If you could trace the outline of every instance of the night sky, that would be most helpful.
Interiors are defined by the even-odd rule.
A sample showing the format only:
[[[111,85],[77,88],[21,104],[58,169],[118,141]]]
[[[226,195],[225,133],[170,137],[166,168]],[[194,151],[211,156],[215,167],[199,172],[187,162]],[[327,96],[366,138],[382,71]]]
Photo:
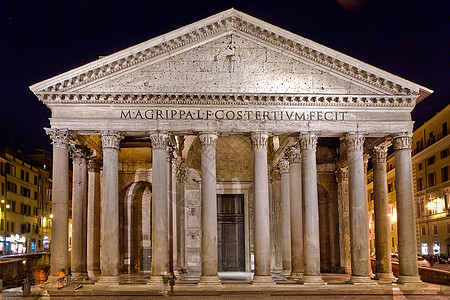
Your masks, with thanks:
[[[9,146],[27,153],[36,147],[51,150],[50,140],[45,134],[43,127],[49,127],[50,111],[29,91],[29,86],[95,60],[100,56],[108,55],[233,7],[238,10],[353,57],[362,61],[433,90],[433,94],[417,105],[413,112],[413,120],[419,125],[439,111],[449,103],[449,46],[449,1],[439,0],[381,0],[375,1],[363,0],[245,1],[156,1],[146,1],[128,0],[124,1],[68,0],[49,1],[41,0],[26,1],[14,0],[2,0],[0,4],[0,117],[1,126],[0,146]]]

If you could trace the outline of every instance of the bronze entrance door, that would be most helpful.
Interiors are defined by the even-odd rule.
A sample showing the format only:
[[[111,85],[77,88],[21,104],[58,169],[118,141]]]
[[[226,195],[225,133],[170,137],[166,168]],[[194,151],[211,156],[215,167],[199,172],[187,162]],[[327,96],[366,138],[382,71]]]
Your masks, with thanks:
[[[245,271],[245,261],[244,218],[244,194],[218,194],[217,196],[218,206],[218,263],[219,271]]]

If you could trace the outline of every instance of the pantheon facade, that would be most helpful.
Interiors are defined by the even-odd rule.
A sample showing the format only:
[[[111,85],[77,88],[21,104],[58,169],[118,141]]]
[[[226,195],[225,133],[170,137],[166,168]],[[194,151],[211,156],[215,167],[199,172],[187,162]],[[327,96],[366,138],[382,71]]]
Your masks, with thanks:
[[[197,274],[198,285],[221,285],[218,272],[237,271],[254,272],[252,284],[274,285],[273,275],[283,276],[304,285],[324,285],[323,272],[345,272],[351,274],[350,284],[377,284],[371,279],[365,175],[369,158],[373,162],[376,235],[376,275],[380,280],[393,281],[389,249],[389,227],[386,174],[386,153],[391,144],[395,153],[398,217],[399,271],[398,284],[422,284],[418,275],[411,163],[411,144],[413,125],[410,114],[415,105],[433,91],[238,11],[231,9],[30,86],[33,93],[51,109],[51,128],[45,128],[53,143],[53,218],[50,280],[54,280],[61,269],[71,268],[73,274],[93,278],[99,287],[119,285],[119,275],[125,273],[151,273],[148,285],[161,285],[166,274]],[[72,191],[72,249],[68,252],[69,195]],[[69,192],[69,162],[73,164],[73,188]]]

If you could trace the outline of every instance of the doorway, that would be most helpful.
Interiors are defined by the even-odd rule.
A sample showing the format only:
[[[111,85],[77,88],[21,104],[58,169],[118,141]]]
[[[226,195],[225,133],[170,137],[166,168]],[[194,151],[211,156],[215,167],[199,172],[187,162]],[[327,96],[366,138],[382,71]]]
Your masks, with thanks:
[[[244,218],[244,194],[217,194],[218,214],[217,218],[218,232],[218,265],[219,271],[245,271],[245,241]]]

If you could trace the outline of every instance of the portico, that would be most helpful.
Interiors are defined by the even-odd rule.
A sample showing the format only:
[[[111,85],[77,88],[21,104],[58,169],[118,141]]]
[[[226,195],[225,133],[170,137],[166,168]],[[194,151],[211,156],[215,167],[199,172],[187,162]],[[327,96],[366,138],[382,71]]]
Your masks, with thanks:
[[[304,285],[325,285],[321,273],[346,270],[352,275],[349,284],[371,285],[367,229],[367,198],[365,194],[363,155],[392,140],[396,156],[398,207],[400,265],[399,284],[421,284],[417,269],[411,174],[410,137],[413,123],[410,114],[416,102],[431,94],[430,90],[235,10],[231,9],[34,85],[30,88],[52,111],[51,128],[47,130],[53,141],[54,152],[53,187],[54,224],[51,275],[56,276],[62,267],[67,269],[68,175],[69,146],[90,148],[89,155],[82,158],[103,161],[100,226],[95,197],[88,201],[87,187],[98,187],[97,176],[87,176],[86,162],[73,161],[83,185],[73,190],[72,205],[73,226],[82,247],[72,247],[72,271],[76,262],[80,273],[88,274],[94,261],[90,255],[86,270],[86,253],[98,253],[96,241],[101,237],[98,288],[119,285],[119,274],[125,272],[150,272],[149,286],[161,286],[164,276],[172,272],[199,274],[199,286],[221,285],[218,274],[219,263],[233,261],[244,262],[245,271],[254,271],[253,284],[275,285],[272,274],[276,273]],[[218,194],[237,195],[226,199],[218,202]],[[86,215],[89,224],[95,228],[86,236]],[[348,174],[348,185],[341,183],[343,172]],[[382,223],[385,210],[380,208],[378,222]],[[224,226],[227,220],[244,224]],[[167,163],[168,153],[173,151],[174,158]],[[379,255],[388,256],[380,246]],[[381,273],[389,275],[390,271],[384,268]],[[222,213],[218,228],[218,210]],[[280,179],[270,175],[279,173]],[[229,241],[238,241],[234,247]]]

